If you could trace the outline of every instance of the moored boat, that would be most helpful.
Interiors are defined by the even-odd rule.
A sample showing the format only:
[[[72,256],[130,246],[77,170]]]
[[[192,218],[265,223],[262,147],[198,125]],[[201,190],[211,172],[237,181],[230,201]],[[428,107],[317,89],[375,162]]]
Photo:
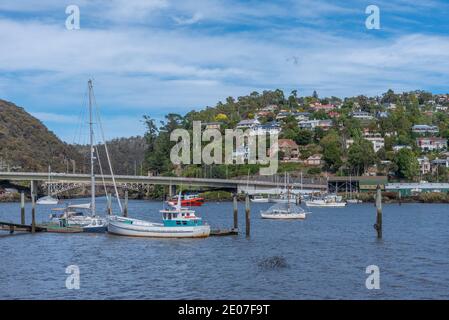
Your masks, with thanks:
[[[36,202],[37,205],[55,205],[59,203],[59,200],[50,196],[45,196],[43,197],[38,199]]]
[[[274,205],[265,211],[261,211],[261,217],[264,219],[305,219],[307,214],[304,209],[299,206],[279,203]]]
[[[202,206],[204,203],[204,198],[199,196],[198,194],[183,194],[185,195],[181,195],[181,206],[187,207],[194,206]],[[174,196],[171,200],[167,201],[168,205],[175,206],[177,202],[178,198],[178,196]]]
[[[306,201],[305,202],[307,207],[336,207],[334,208],[341,207],[345,207],[347,203],[343,201],[341,196],[335,195],[327,195],[321,198],[317,198]]]
[[[148,221],[117,216],[112,216],[109,218],[108,229],[108,233],[125,236],[147,237],[164,238],[204,238],[210,236],[210,226],[203,223],[202,218],[196,216],[194,212],[196,211],[181,207],[181,195],[179,195],[177,204],[171,208],[162,210],[160,210],[163,216],[163,223],[156,223]]]
[[[250,200],[251,202],[258,203],[267,203],[269,202],[269,198],[264,197],[260,195],[256,195],[251,199]]]

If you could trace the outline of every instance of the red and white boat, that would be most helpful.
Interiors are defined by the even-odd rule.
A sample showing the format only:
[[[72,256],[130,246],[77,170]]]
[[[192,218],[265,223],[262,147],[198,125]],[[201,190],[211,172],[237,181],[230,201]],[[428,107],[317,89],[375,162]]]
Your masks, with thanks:
[[[185,194],[181,196],[181,206],[185,207],[194,206],[200,206],[204,204],[204,198],[201,197],[197,194]],[[167,201],[168,205],[174,206],[176,205],[178,200],[178,196],[174,196],[171,200]]]

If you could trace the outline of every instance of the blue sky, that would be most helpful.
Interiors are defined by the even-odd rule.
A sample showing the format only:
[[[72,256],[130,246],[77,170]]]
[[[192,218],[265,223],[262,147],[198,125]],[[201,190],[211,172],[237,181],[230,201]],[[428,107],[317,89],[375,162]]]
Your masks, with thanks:
[[[168,111],[181,113],[215,104],[229,96],[247,95],[251,92],[280,88],[288,92],[296,88],[300,95],[309,95],[316,89],[321,96],[378,95],[390,88],[399,91],[422,89],[438,93],[449,91],[449,2],[436,0],[327,1],[309,0],[285,1],[191,0],[52,0],[29,1],[1,0],[0,8],[0,98],[16,103],[40,119],[52,130],[67,142],[77,141],[77,129],[80,111],[84,104],[87,79],[93,78],[97,102],[100,107],[107,138],[143,134],[142,114],[161,120]],[[365,29],[365,7],[376,4],[380,9],[381,30]],[[79,5],[81,30],[65,29],[66,5]]]

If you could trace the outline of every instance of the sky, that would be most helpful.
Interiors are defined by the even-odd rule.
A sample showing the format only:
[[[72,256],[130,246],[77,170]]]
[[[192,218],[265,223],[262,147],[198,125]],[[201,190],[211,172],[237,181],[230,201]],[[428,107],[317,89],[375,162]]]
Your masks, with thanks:
[[[96,101],[100,110],[106,138],[143,135],[145,128],[141,118],[145,114],[160,121],[169,112],[184,114],[191,110],[199,110],[225,100],[227,96],[237,97],[257,91],[281,89],[288,93],[296,89],[299,95],[311,95],[314,89],[321,96],[379,95],[390,88],[396,91],[427,90],[436,93],[449,93],[449,1],[386,0],[372,1],[348,0],[288,0],[270,1],[236,0],[29,0],[0,0],[0,98],[17,104],[35,116],[66,142],[82,142],[78,131],[86,103],[87,80],[93,78]],[[66,8],[70,5],[78,5],[80,12],[80,29],[66,29]],[[365,11],[369,5],[377,5],[380,11],[380,29],[367,29],[365,23],[369,15]]]

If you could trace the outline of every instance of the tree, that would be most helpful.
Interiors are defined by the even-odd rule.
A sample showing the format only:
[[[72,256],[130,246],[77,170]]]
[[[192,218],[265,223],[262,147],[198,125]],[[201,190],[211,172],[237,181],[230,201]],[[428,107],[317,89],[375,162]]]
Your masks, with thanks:
[[[367,140],[363,139],[356,139],[350,147],[348,151],[348,162],[353,172],[354,172],[358,175],[367,171],[368,167],[376,163],[376,155],[374,152],[373,146],[371,142]]]
[[[312,96],[313,98],[318,99],[319,97],[317,92],[315,91],[317,90],[314,90]]]
[[[414,180],[418,176],[419,172],[419,164],[416,156],[413,151],[407,148],[403,148],[398,152],[396,156],[395,163],[397,167],[397,176],[400,178],[404,178],[408,180]]]
[[[295,140],[295,142],[299,145],[307,145],[311,143],[312,142],[313,134],[310,130],[299,130],[299,131]]]
[[[340,143],[338,133],[331,131],[326,136],[321,139],[320,144],[323,149],[323,159],[326,164],[326,168],[330,171],[335,172],[339,169],[342,164],[341,155],[342,157],[342,147]]]

